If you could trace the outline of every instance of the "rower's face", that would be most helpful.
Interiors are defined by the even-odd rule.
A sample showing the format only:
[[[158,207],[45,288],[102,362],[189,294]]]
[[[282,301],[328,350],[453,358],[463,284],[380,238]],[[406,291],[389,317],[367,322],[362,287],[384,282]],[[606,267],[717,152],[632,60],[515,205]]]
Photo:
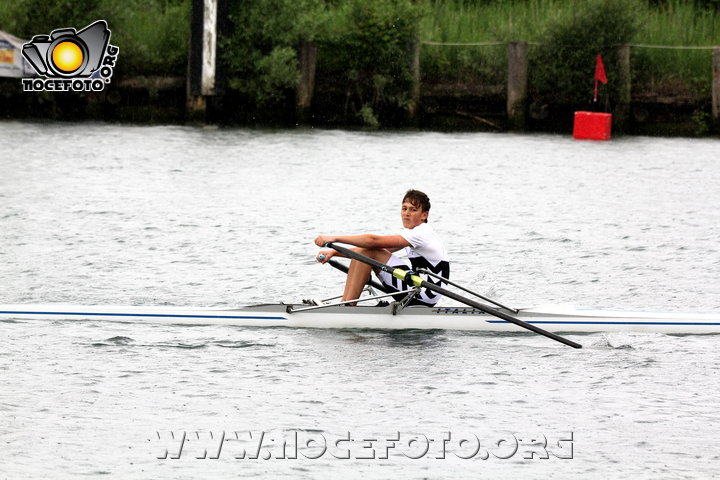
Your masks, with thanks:
[[[423,223],[427,220],[429,212],[425,211],[409,202],[406,201],[402,203],[401,212],[403,227],[411,229]]]

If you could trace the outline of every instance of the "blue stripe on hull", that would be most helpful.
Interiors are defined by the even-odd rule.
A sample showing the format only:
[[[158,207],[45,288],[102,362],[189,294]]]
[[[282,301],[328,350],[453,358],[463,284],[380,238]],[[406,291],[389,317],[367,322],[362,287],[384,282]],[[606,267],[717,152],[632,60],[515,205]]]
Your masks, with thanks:
[[[264,320],[287,320],[287,317],[275,316],[238,315],[166,314],[136,313],[80,312],[29,311],[0,311],[0,314],[13,315],[41,315],[64,316],[82,316],[139,318],[143,317],[150,318],[207,319]],[[650,326],[720,326],[720,322],[664,322],[654,321],[650,322],[636,321],[578,321],[556,320],[533,320],[526,323],[535,324],[560,325],[627,325]],[[492,320],[485,318],[484,322],[495,324],[503,324],[508,322],[502,319]]]
[[[286,320],[286,317],[251,316],[237,316],[205,315],[190,315],[170,314],[122,313],[80,312],[49,312],[27,311],[0,311],[0,314],[29,315],[49,315],[82,316],[104,316],[127,317],[141,317],[164,318],[187,318],[210,319],[254,319],[277,320]]]

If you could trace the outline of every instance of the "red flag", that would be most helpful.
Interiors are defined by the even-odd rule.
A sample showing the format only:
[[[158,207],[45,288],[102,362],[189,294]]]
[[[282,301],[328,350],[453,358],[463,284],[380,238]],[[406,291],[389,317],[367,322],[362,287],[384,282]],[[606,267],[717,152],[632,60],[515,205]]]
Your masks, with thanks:
[[[601,82],[606,85],[607,79],[601,55],[598,55],[596,61],[595,80]]]
[[[594,97],[594,102],[597,102],[598,86],[598,81],[602,82],[603,84],[607,84],[607,79],[601,55],[597,55],[596,64],[595,77],[594,75],[595,80]]]

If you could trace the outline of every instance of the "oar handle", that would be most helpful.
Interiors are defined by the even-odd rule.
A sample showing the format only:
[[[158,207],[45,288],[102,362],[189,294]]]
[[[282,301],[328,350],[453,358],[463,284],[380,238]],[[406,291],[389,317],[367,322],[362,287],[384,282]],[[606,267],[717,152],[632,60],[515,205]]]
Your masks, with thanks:
[[[392,274],[396,269],[378,261],[374,259],[365,256],[345,247],[343,247],[332,242],[327,242],[324,246],[328,248],[331,248],[346,256],[347,257],[356,259],[371,266]]]

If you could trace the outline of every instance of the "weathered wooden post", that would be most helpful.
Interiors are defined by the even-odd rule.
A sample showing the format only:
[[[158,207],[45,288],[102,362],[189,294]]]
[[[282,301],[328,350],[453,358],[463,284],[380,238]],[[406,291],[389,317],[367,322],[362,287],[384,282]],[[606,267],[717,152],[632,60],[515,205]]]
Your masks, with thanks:
[[[618,47],[618,55],[619,69],[618,73],[619,91],[619,96],[617,105],[613,114],[613,123],[617,131],[622,132],[626,129],[630,110],[631,98],[631,85],[630,62],[630,45],[625,44]]]
[[[528,75],[528,46],[527,42],[509,42],[508,47],[507,102],[507,112],[510,129],[515,130],[523,130],[525,127],[525,120],[527,97]]]
[[[421,89],[421,72],[420,61],[421,41],[416,38],[412,43],[410,49],[410,62],[412,81],[410,95],[410,103],[408,107],[408,112],[410,123],[416,123],[420,107]]]
[[[716,46],[713,50],[712,70],[713,74],[712,93],[712,116],[716,129],[720,130],[720,46]]]
[[[310,122],[310,112],[312,99],[314,91],[317,56],[317,48],[315,44],[309,41],[302,41],[300,45],[298,54],[299,68],[299,81],[296,93],[296,112],[299,123],[306,124]]]
[[[191,26],[187,84],[187,101],[188,117],[204,121],[207,107],[207,97],[223,94],[223,85],[224,75],[221,68],[222,63],[218,56],[217,47],[218,37],[226,32],[228,14],[227,10],[228,0],[192,0]]]

